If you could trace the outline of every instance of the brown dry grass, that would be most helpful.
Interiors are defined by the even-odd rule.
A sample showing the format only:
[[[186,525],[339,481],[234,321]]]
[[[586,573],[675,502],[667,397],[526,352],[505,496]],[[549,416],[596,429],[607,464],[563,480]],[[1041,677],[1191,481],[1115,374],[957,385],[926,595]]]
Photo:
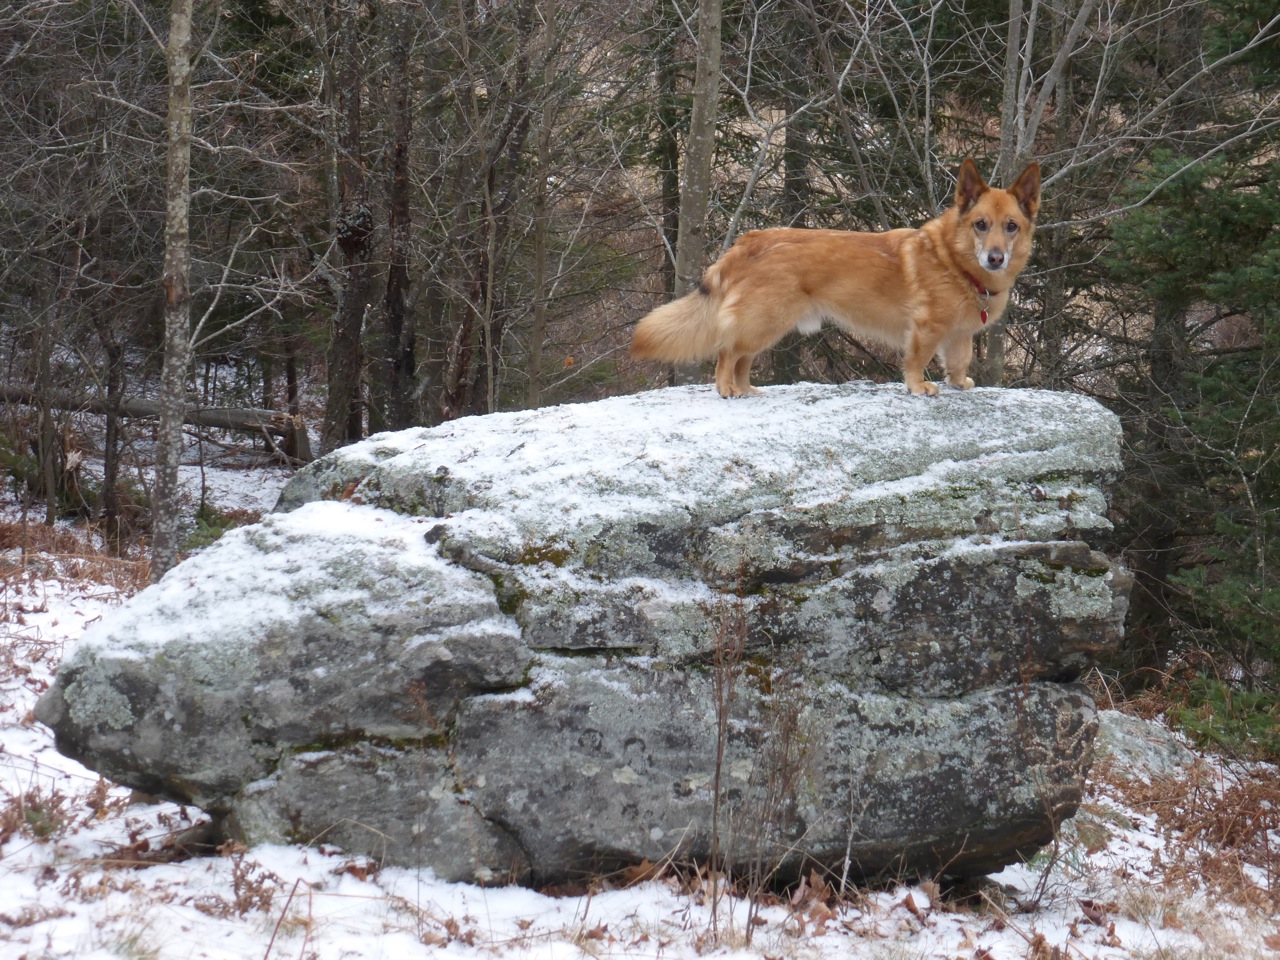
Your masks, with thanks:
[[[1096,766],[1092,776],[1095,788],[1111,794],[1131,810],[1152,816],[1165,837],[1165,846],[1153,856],[1167,889],[1205,889],[1236,904],[1271,914],[1280,908],[1280,845],[1275,841],[1280,818],[1280,770],[1271,763],[1240,763],[1229,757],[1220,757],[1217,764],[1200,762],[1175,775],[1140,778],[1104,759]],[[1135,697],[1112,705],[1128,714],[1157,722],[1175,706],[1168,684],[1148,688]]]
[[[6,585],[35,582],[54,578],[81,586],[102,585],[126,597],[135,593],[150,581],[150,561],[143,554],[136,557],[116,555],[102,545],[91,527],[56,525],[0,519],[0,583]]]
[[[1110,784],[1130,808],[1153,816],[1167,836],[1167,847],[1154,855],[1166,882],[1188,888],[1200,885],[1240,905],[1268,911],[1280,910],[1280,851],[1272,835],[1280,819],[1280,777],[1274,769],[1263,765],[1217,772],[1206,765],[1198,765],[1180,777],[1156,777],[1149,782],[1116,778]]]

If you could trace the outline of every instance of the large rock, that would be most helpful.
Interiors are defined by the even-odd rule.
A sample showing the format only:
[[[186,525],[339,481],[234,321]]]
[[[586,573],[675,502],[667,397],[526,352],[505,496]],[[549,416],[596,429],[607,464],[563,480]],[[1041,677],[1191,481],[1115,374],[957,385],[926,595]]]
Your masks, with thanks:
[[[374,437],[311,464],[286,487],[277,512],[193,557],[86,635],[37,709],[64,751],[116,780],[204,807],[245,840],[323,841],[459,879],[551,881],[638,861],[709,856],[713,842],[733,866],[792,874],[813,862],[850,875],[921,871],[986,872],[1034,851],[1079,804],[1097,723],[1095,705],[1076,678],[1121,634],[1129,577],[1094,546],[1107,529],[1105,486],[1119,468],[1117,419],[1089,399],[1049,392],[978,390],[923,400],[889,386],[775,386],[762,397],[727,403],[704,387],[671,389],[590,404],[484,417]]]

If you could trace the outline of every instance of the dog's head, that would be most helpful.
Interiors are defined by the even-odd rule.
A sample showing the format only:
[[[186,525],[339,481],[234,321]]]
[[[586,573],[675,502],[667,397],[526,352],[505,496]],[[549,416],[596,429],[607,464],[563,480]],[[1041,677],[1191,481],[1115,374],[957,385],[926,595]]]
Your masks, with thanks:
[[[1013,277],[1023,268],[1030,254],[1036,214],[1040,203],[1041,181],[1038,163],[1031,162],[1008,189],[991,188],[982,178],[973,160],[967,157],[961,167],[957,182],[955,203],[961,231],[956,240],[966,253],[971,250],[978,268],[992,274],[1006,273]]]

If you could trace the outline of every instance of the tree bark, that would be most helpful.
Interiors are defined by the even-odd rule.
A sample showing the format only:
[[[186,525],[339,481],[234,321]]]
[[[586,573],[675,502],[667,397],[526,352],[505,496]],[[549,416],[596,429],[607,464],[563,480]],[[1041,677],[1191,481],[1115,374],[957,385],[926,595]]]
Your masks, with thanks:
[[[120,553],[123,545],[119,489],[119,476],[121,437],[121,404],[123,399],[125,375],[125,348],[116,331],[102,311],[94,311],[93,320],[106,360],[105,380],[106,397],[103,403],[105,420],[103,475],[100,516],[106,541],[114,552]],[[9,400],[4,387],[0,387],[0,395]]]
[[[166,54],[169,84],[165,240],[162,286],[164,294],[164,346],[153,502],[152,580],[157,582],[177,561],[179,530],[178,476],[183,442],[182,429],[185,411],[186,382],[192,356],[190,333],[189,253],[190,168],[192,125],[191,75],[192,69],[192,20],[193,0],[170,0],[170,29]]]
[[[801,110],[810,99],[807,88],[802,95],[789,87],[784,91],[789,119],[784,131],[783,156],[783,188],[781,200],[782,225],[789,227],[806,227],[811,194],[808,172],[809,150],[808,136]],[[804,352],[802,335],[792,332],[784,337],[772,350],[773,382],[786,384],[800,382]],[[790,47],[786,60],[790,75],[785,82],[789,85],[808,85],[805,59],[797,42]]]
[[[676,257],[676,280],[679,294],[696,287],[701,277],[701,265],[706,249],[706,233],[720,80],[721,44],[721,0],[699,0],[698,12],[697,57],[691,116],[683,166]]]
[[[511,8],[514,16],[515,56],[499,82],[494,100],[507,108],[496,112],[479,94],[484,62],[480,45],[464,35],[460,50],[472,91],[468,108],[476,130],[485,132],[479,142],[482,152],[473,168],[478,171],[468,192],[475,199],[472,224],[461,244],[464,275],[461,279],[465,293],[459,306],[461,314],[450,343],[442,391],[442,415],[447,419],[467,415],[491,413],[497,409],[503,357],[502,347],[510,314],[506,300],[510,263],[506,250],[512,227],[512,215],[528,181],[519,174],[525,162],[525,146],[533,124],[536,95],[530,89],[532,76],[542,77],[542,64],[534,64],[533,52],[541,44],[532,34],[535,4],[532,0],[523,0]]]
[[[676,293],[678,286],[675,264],[675,252],[678,246],[681,186],[680,177],[680,151],[677,131],[679,114],[677,85],[678,73],[675,64],[675,32],[665,33],[657,49],[657,102],[656,115],[658,126],[655,148],[656,158],[661,177],[661,221],[664,249],[661,274],[664,292],[668,298]],[[666,9],[666,0],[659,0],[658,9]]]
[[[413,106],[409,42],[411,27],[408,16],[402,12],[398,15],[391,51],[391,72],[393,111],[393,132],[391,172],[389,191],[389,224],[390,256],[384,300],[386,367],[387,372],[385,420],[389,429],[398,430],[411,426],[413,421],[411,396],[416,370],[416,336],[412,319],[408,314],[410,275],[411,186],[409,157]]]
[[[27,386],[0,384],[0,402],[25,404],[38,406],[47,402],[51,409],[85,412],[128,418],[155,419],[162,415],[164,400],[128,399],[119,399],[119,390],[113,398],[110,383],[107,399],[68,391],[52,391],[45,393]],[[302,428],[297,416],[275,410],[267,409],[188,406],[184,401],[182,415],[184,424],[286,438]]]
[[[1033,2],[1025,39],[1023,35],[1024,0],[1010,0],[1002,95],[1000,148],[993,180],[998,186],[1007,187],[1032,155],[1039,127],[1083,31],[1096,4],[1096,0],[1082,0],[1064,37],[1056,19],[1053,38],[1054,60],[1041,77],[1034,102],[1029,103],[1032,85],[1031,65],[1036,6]],[[1003,321],[987,331],[984,359],[976,373],[976,378],[981,385],[1003,385],[1006,379],[1006,323],[1013,317],[1012,308]]]
[[[320,448],[324,453],[361,438],[363,431],[363,410],[361,392],[364,362],[362,336],[372,283],[373,212],[369,201],[362,155],[362,67],[359,56],[359,4],[354,0],[346,0],[338,12],[339,59],[342,64],[337,93],[341,114],[337,164],[339,193],[339,208],[336,229],[338,246],[343,256],[345,274],[327,361],[327,399]]]
[[[1020,147],[1018,134],[1021,124],[1021,85],[1019,81],[1023,61],[1022,32],[1024,13],[1023,0],[1009,0],[1006,46],[1003,75],[1000,144],[994,179],[1001,186],[1007,186],[1007,182],[1000,179],[1008,176]],[[1005,332],[1002,323],[985,332],[981,360],[975,371],[975,379],[981,385],[1002,385],[1005,374]]]
[[[39,428],[37,434],[37,455],[39,463],[39,488],[44,500],[46,526],[54,526],[58,516],[57,501],[58,486],[57,431],[53,416],[53,405],[50,398],[53,391],[51,361],[54,346],[53,333],[59,326],[58,312],[64,305],[59,297],[54,301],[52,322],[42,323],[37,333],[36,388],[34,395],[39,414]]]
[[[1023,0],[1009,0],[1006,45],[1003,72],[1000,144],[996,168],[997,175],[1005,176],[1014,165],[1018,144],[1017,136],[1019,109],[1019,77],[1022,55]]]
[[[548,282],[550,197],[547,180],[553,172],[551,168],[552,139],[554,132],[554,112],[548,96],[554,77],[548,67],[551,25],[548,19],[543,32],[543,88],[549,100],[543,104],[536,146],[536,176],[533,183],[533,313],[530,331],[526,374],[527,378],[525,408],[533,409],[541,405],[544,382],[543,355],[547,330],[547,310],[550,291]]]
[[[697,55],[692,108],[682,174],[675,270],[677,293],[682,294],[692,290],[700,281],[706,246],[707,216],[710,201],[712,164],[715,148],[715,134],[720,81],[722,0],[698,0]],[[686,383],[698,380],[698,368],[694,366],[677,366],[673,372],[672,381]]]

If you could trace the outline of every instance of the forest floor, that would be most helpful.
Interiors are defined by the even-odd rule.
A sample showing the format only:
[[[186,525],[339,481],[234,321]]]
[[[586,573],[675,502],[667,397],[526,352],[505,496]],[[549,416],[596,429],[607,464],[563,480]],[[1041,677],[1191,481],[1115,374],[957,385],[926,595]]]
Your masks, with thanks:
[[[1159,721],[1159,702],[1128,703],[1104,714],[1104,741],[1085,803],[1055,844],[1031,860],[964,889],[944,890],[932,881],[836,891],[818,877],[785,895],[745,900],[688,871],[602,879],[580,890],[551,892],[442,883],[428,872],[385,867],[326,847],[225,845],[216,856],[182,859],[173,839],[202,819],[199,810],[139,797],[57,753],[51,732],[32,718],[31,708],[82,631],[146,584],[146,561],[111,559],[83,527],[26,522],[9,494],[0,520],[0,958],[237,958],[576,958],[852,958],[856,960],[1055,960],[1280,958],[1280,778],[1276,768],[1197,753]],[[184,471],[189,492],[244,519],[269,509],[288,472],[238,457]]]

